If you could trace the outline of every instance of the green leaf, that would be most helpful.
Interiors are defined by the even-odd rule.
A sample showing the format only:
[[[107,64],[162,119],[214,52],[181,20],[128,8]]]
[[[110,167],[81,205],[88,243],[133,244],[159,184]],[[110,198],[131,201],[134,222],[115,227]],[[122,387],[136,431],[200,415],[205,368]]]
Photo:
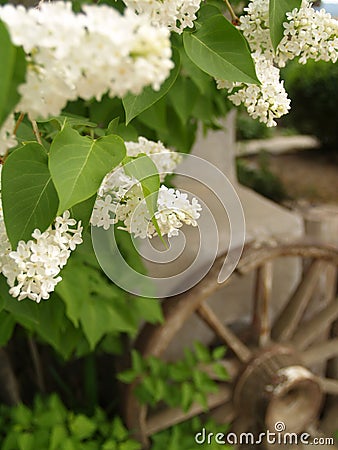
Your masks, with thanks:
[[[28,407],[23,404],[19,404],[13,411],[13,418],[16,424],[19,425],[19,428],[28,428],[31,426],[32,418],[32,412]]]
[[[149,356],[147,359],[147,363],[149,367],[151,374],[157,377],[167,378],[167,370],[168,364],[164,362],[160,359],[154,356]]]
[[[108,439],[104,444],[102,448],[102,450],[118,450],[118,445],[115,440],[111,439]]]
[[[139,352],[135,350],[132,350],[131,357],[132,355],[132,367],[135,372],[140,375],[141,374],[142,374],[145,369],[145,362]]]
[[[203,408],[204,412],[207,412],[208,410],[207,398],[206,394],[205,394],[201,392],[195,392],[195,396],[194,400],[200,404]]]
[[[179,361],[175,363],[173,363],[168,365],[168,372],[169,378],[175,381],[179,382],[183,382],[191,378],[191,367],[184,361]]]
[[[87,118],[81,116],[70,114],[66,114],[68,115],[53,116],[49,117],[46,119],[41,119],[37,121],[40,123],[45,123],[54,122],[60,130],[66,126],[68,126],[72,128],[79,127],[87,127],[94,128],[98,125],[96,123],[92,122]]]
[[[33,450],[34,448],[34,436],[32,433],[28,432],[24,432],[23,434],[22,432],[18,438],[18,450]]]
[[[286,13],[293,10],[295,8],[299,8],[301,5],[301,0],[269,0],[269,13],[270,33],[270,37],[275,51],[283,36],[284,30],[283,24],[286,20]]]
[[[2,176],[2,198],[5,224],[7,232],[12,248],[16,248],[17,244],[19,240],[29,240],[34,229],[39,228],[42,232],[51,224],[55,217],[58,205],[58,197],[48,169],[48,158],[46,152],[40,144],[32,142],[16,150],[8,156],[3,167]]]
[[[126,116],[126,125],[134,118],[139,114],[149,108],[153,105],[167,93],[175,81],[178,75],[180,68],[180,59],[178,51],[173,47],[173,60],[175,64],[174,68],[172,69],[168,78],[164,82],[161,87],[158,91],[154,91],[151,87],[147,87],[138,95],[134,95],[130,94],[126,95],[123,99],[123,105],[125,110]]]
[[[17,91],[17,87],[25,80],[26,65],[25,56],[23,49],[15,46],[11,42],[9,34],[4,24],[0,21],[0,42],[1,40],[0,53],[1,68],[0,75],[0,127],[7,117],[12,111],[19,100],[20,96]]]
[[[182,401],[182,408],[184,412],[187,412],[193,403],[195,391],[194,386],[189,382],[184,382],[182,385],[181,389]]]
[[[53,427],[51,431],[50,444],[49,450],[58,450],[61,448],[64,441],[68,435],[66,427],[62,424],[58,424],[54,426]]]
[[[224,346],[220,346],[213,349],[212,354],[212,359],[215,360],[221,360],[224,356],[226,352],[227,348]]]
[[[70,209],[71,215],[71,216],[77,220],[81,220],[82,225],[85,229],[89,224],[90,220],[94,206],[96,198],[96,194],[84,201],[75,205]]]
[[[123,425],[122,421],[119,417],[115,417],[113,421],[112,428],[112,434],[118,441],[122,441],[128,437],[128,432],[124,425]]]
[[[59,196],[60,202],[58,213],[62,213],[65,210],[93,196],[97,191],[105,175],[118,165],[124,157],[126,152],[124,144],[121,138],[115,135],[104,136],[96,140],[91,139],[87,136],[82,136],[76,131],[67,127],[61,130],[52,142],[50,150],[49,168],[57,191]]]
[[[227,371],[224,366],[219,363],[214,363],[212,367],[215,374],[217,376],[220,381],[226,381],[230,379],[230,377]]]
[[[137,120],[151,129],[161,133],[161,132],[166,133],[167,129],[167,117],[166,113],[167,101],[167,96],[161,99],[155,104],[150,108],[146,110],[139,115],[138,114]]]
[[[135,158],[126,157],[124,164],[124,169],[126,174],[137,179],[141,184],[147,207],[150,217],[159,236],[161,236],[160,230],[154,215],[157,209],[157,205],[158,191],[160,187],[160,178],[155,164],[150,157],[141,153]]]
[[[78,414],[70,424],[70,429],[73,435],[77,437],[77,438],[81,440],[86,439],[92,436],[96,430],[97,427],[94,421],[85,416],[86,415]]]
[[[119,448],[119,450],[140,450],[141,448],[141,446],[139,442],[132,440],[128,439],[130,440],[128,440],[124,442],[120,443]]]
[[[113,134],[118,134],[117,131],[119,123],[120,118],[119,117],[115,117],[117,118],[112,119],[108,125],[106,132],[106,135]]]
[[[196,101],[198,97],[199,93],[198,89],[193,81],[186,77],[181,76],[177,79],[174,85],[169,94],[172,106],[175,110],[183,125],[185,126],[187,122],[190,117]]]
[[[15,320],[14,320],[13,316],[4,311],[1,311],[0,316],[0,324],[1,322],[0,331],[0,347],[1,347],[5,346],[10,338],[11,338],[15,324]]]
[[[158,299],[153,299],[140,297],[136,297],[131,299],[133,312],[138,320],[142,317],[145,320],[153,324],[162,323],[164,319],[161,304]]]
[[[124,383],[129,384],[134,381],[137,377],[137,373],[132,369],[128,369],[122,372],[117,375],[118,380]]]
[[[185,51],[190,59],[202,70],[215,78],[238,82],[252,83],[256,84],[259,82],[257,78],[254,65],[247,42],[238,29],[234,26],[224,17],[220,13],[203,21],[203,26],[193,33],[188,32],[184,32],[183,39]]]
[[[199,342],[195,342],[194,345],[195,350],[197,358],[199,362],[207,363],[210,362],[211,358],[210,359],[210,354],[207,348]]]
[[[103,276],[95,269],[81,265],[76,265],[75,254],[72,261],[69,261],[62,274],[64,280],[57,286],[56,290],[66,305],[67,315],[76,327],[80,324],[92,350],[106,333],[126,332],[132,334],[136,331],[137,325],[130,316],[129,308],[123,296],[117,294],[113,285],[109,285]]]
[[[4,276],[0,274],[0,290],[1,296],[4,302],[4,310],[8,311],[15,319],[18,322],[29,329],[39,323],[39,305],[32,301],[26,301],[20,302],[9,294],[9,287]]]
[[[116,134],[120,136],[124,141],[132,141],[136,142],[138,139],[138,132],[130,123],[127,127],[124,123],[120,123],[117,128],[117,130]]]
[[[195,367],[197,363],[197,359],[195,354],[188,348],[184,348],[184,358],[185,362],[188,367],[193,368]]]

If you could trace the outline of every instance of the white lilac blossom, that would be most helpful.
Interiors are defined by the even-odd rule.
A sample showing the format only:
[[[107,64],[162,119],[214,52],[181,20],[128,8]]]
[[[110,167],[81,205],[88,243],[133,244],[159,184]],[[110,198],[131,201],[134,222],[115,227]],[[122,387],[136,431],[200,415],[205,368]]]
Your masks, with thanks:
[[[334,63],[338,60],[338,21],[332,18],[332,16],[323,9],[319,11],[315,11],[307,0],[303,0],[302,6],[299,10],[295,9],[287,14],[287,20],[284,24],[284,36],[279,45],[277,53],[276,60],[280,67],[283,67],[288,59],[299,57],[299,62],[305,64],[309,58],[317,61],[322,60],[328,62],[330,61]]]
[[[32,239],[27,242],[19,241],[17,248],[13,251],[7,235],[3,217],[2,207],[0,201],[0,272],[5,276],[10,287],[9,292],[12,296],[21,300],[28,298],[38,303],[42,300],[47,300],[57,284],[61,281],[60,271],[66,264],[69,257],[78,244],[82,243],[82,230],[81,223],[70,217],[69,211],[65,211],[62,216],[57,217],[53,225],[43,232],[36,228],[32,234]]]
[[[252,0],[245,10],[246,14],[241,17],[239,27],[248,41],[252,52],[259,52],[265,54],[272,55],[276,64],[280,67],[284,67],[287,61],[299,57],[300,63],[305,63],[309,59],[329,61],[336,62],[338,58],[338,21],[323,9],[319,11],[314,10],[308,0],[303,0],[299,9],[296,8],[286,14],[287,19],[284,23],[284,35],[275,52],[272,47],[270,38],[269,21],[269,0]]]
[[[14,114],[10,114],[2,125],[0,129],[0,156],[3,156],[7,154],[8,149],[13,147],[17,145],[17,141],[13,133],[15,126],[15,121]]]
[[[25,83],[18,88],[22,97],[16,109],[21,112],[28,113],[31,119],[59,114],[68,101],[78,98],[89,99],[94,97],[99,101],[105,93],[112,97],[122,97],[127,93],[139,94],[145,86],[151,86],[157,91],[168,76],[173,66],[168,28],[151,25],[147,16],[139,15],[128,9],[121,15],[117,10],[106,5],[83,5],[81,14],[74,13],[70,2],[41,3],[38,9],[26,9],[22,6],[5,5],[0,7],[0,18],[7,26],[14,44],[23,46],[26,53],[28,65]]]
[[[167,27],[171,30],[181,34],[186,27],[193,28],[193,22],[196,18],[196,12],[200,9],[201,0],[124,0],[124,3],[130,8],[141,14],[147,14],[154,25]]]
[[[222,80],[217,80],[217,85],[218,89],[225,88],[230,92],[229,99],[237,106],[243,104],[246,108],[250,116],[264,123],[269,127],[276,125],[275,119],[287,114],[290,108],[290,101],[284,88],[284,83],[280,79],[280,73],[278,68],[274,67],[272,60],[261,54],[257,53],[252,55],[255,65],[257,76],[262,85],[229,82]]]
[[[229,98],[235,105],[244,104],[252,117],[256,118],[270,126],[276,125],[275,119],[280,117],[288,112],[290,108],[290,101],[287,97],[283,84],[280,80],[278,67],[284,67],[287,61],[299,56],[299,62],[305,64],[308,59],[329,61],[336,62],[338,58],[338,22],[323,10],[315,11],[308,0],[303,0],[300,8],[287,13],[287,19],[284,23],[284,35],[275,52],[271,43],[269,25],[269,0],[252,0],[245,10],[246,14],[241,17],[239,28],[243,33],[249,44],[255,64],[256,72],[261,85],[228,82],[223,80],[216,80],[218,88],[227,88],[231,94]]]
[[[120,228],[127,231],[136,237],[145,238],[155,236],[157,233],[147,206],[140,183],[135,179],[127,175],[121,166],[106,176],[100,188],[98,197],[95,203],[91,221],[92,225],[109,229],[111,225],[122,222]],[[196,226],[202,208],[195,197],[190,201],[187,194],[183,193],[176,189],[169,189],[162,184],[158,193],[155,217],[162,235],[174,236],[178,234],[178,229],[184,224]],[[172,173],[180,160],[180,156],[176,152],[166,149],[161,142],[155,142],[149,141],[141,136],[137,142],[126,142],[127,155],[135,157],[141,154],[146,154],[153,160],[160,175],[160,180],[163,181],[166,174]]]

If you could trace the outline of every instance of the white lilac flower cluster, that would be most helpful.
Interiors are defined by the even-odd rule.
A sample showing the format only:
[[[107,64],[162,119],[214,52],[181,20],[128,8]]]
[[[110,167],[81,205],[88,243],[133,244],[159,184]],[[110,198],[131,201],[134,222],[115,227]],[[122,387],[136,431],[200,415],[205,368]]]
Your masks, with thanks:
[[[305,64],[308,59],[320,60],[336,62],[338,58],[338,21],[323,9],[319,11],[314,10],[308,0],[302,0],[301,7],[292,11],[287,13],[287,19],[284,23],[284,35],[275,52],[273,51],[270,38],[269,21],[269,0],[252,0],[246,9],[245,7],[246,14],[241,17],[239,27],[248,41],[253,52],[261,52],[265,54],[271,54],[276,64],[280,67],[284,67],[286,62],[300,56],[299,61]]]
[[[181,34],[186,27],[193,28],[193,22],[196,18],[196,13],[200,7],[201,0],[124,0],[124,3],[130,8],[141,14],[147,14],[154,25],[158,25],[168,27],[170,30]]]
[[[13,6],[9,4],[0,7],[0,18],[7,26],[14,44],[23,46],[27,56],[28,66],[25,83],[18,88],[22,98],[16,109],[27,114],[33,119],[40,117],[45,118],[51,115],[58,115],[69,100],[78,98],[89,99],[94,97],[99,100],[106,93],[112,97],[122,97],[127,93],[139,94],[146,85],[158,90],[173,66],[168,28],[150,25],[148,16],[138,15],[127,8],[123,16],[117,10],[106,5],[83,5],[82,13],[76,14],[72,11],[72,6],[70,2],[41,3],[38,9],[26,9],[22,6]]]
[[[283,67],[288,59],[299,57],[299,62],[305,64],[309,58],[317,61],[322,60],[328,62],[330,61],[334,63],[338,60],[338,21],[323,9],[319,11],[315,11],[307,0],[303,0],[302,6],[299,10],[295,9],[291,12],[287,13],[287,22],[284,23],[284,36],[279,45],[276,59],[280,67]]]
[[[124,225],[121,229],[125,230],[137,237],[143,238],[154,237],[157,233],[148,209],[140,183],[134,178],[127,175],[121,166],[106,176],[100,188],[98,197],[95,203],[91,221],[92,225],[102,227],[107,230],[113,225],[122,221]],[[188,195],[172,188],[168,188],[162,184],[158,193],[155,217],[162,235],[174,236],[178,234],[178,229],[184,224],[195,226],[200,215],[201,207],[196,198],[190,202]],[[154,162],[160,175],[160,180],[163,181],[166,174],[173,172],[180,160],[180,156],[176,153],[165,148],[161,142],[156,143],[140,137],[137,143],[133,142],[126,142],[127,155],[134,157],[144,154],[148,155]]]
[[[290,101],[280,79],[278,67],[284,67],[287,61],[299,56],[299,62],[305,64],[310,59],[336,62],[338,58],[338,22],[323,10],[315,11],[308,0],[303,0],[300,8],[287,13],[287,19],[284,24],[284,35],[275,52],[271,43],[269,25],[269,0],[252,0],[245,10],[246,14],[241,17],[239,28],[243,33],[249,44],[255,64],[257,76],[261,83],[261,87],[243,83],[232,83],[216,80],[219,88],[227,88],[231,92],[237,90],[228,97],[236,105],[243,104],[247,107],[249,114],[270,126],[276,125],[275,119],[287,113],[290,108]]]
[[[27,242],[19,241],[17,248],[13,251],[7,235],[3,218],[2,206],[0,201],[0,272],[7,278],[7,282],[10,287],[9,293],[18,300],[22,300],[28,298],[38,303],[49,298],[50,294],[61,280],[60,271],[66,264],[71,252],[75,249],[78,244],[82,243],[82,231],[81,222],[77,223],[74,219],[70,218],[70,211],[65,211],[62,216],[57,217],[54,224],[42,233],[37,228],[32,234],[32,239]]]
[[[269,127],[276,126],[275,119],[287,114],[290,108],[290,101],[284,88],[284,83],[280,79],[280,73],[278,68],[274,67],[273,60],[259,53],[253,53],[252,56],[255,63],[257,76],[262,85],[238,83],[234,83],[221,80],[217,80],[217,85],[218,89],[227,88],[230,94],[228,98],[237,106],[243,104],[246,108],[250,116],[263,122]],[[235,89],[234,93],[231,92]]]
[[[17,141],[13,133],[15,126],[15,121],[14,114],[10,114],[2,125],[0,129],[0,156],[3,156],[7,154],[9,148],[11,148],[17,145]]]

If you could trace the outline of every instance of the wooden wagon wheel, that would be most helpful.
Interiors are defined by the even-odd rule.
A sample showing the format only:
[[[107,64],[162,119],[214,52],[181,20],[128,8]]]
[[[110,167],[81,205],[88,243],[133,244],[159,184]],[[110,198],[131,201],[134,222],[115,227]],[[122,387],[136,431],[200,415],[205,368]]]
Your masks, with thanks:
[[[164,323],[158,326],[146,325],[141,331],[134,345],[144,357],[152,355],[160,357],[188,318],[195,312],[228,348],[228,357],[221,362],[231,375],[231,383],[219,383],[219,392],[208,397],[208,406],[210,410],[224,404],[224,421],[234,421],[239,430],[244,431],[254,422],[264,429],[274,430],[275,422],[284,422],[287,432],[301,432],[319,416],[324,396],[328,394],[338,395],[338,380],[315,375],[312,371],[312,366],[338,356],[338,338],[330,337],[318,342],[318,337],[328,330],[338,317],[335,276],[327,287],[326,300],[319,311],[309,317],[306,312],[323,270],[329,266],[336,268],[338,264],[338,249],[320,244],[297,243],[290,245],[281,244],[256,248],[246,248],[236,269],[237,274],[243,275],[256,271],[254,299],[248,339],[236,335],[209,306],[207,300],[210,295],[231,281],[233,274],[223,285],[217,284],[217,277],[225,256],[217,259],[206,277],[189,291],[163,301]],[[150,435],[201,413],[204,408],[194,403],[187,414],[178,409],[168,408],[149,415],[146,406],[141,406],[133,394],[134,385],[129,385],[124,398],[125,419],[128,427],[146,447]],[[294,257],[306,261],[306,268],[298,285],[272,324],[269,315],[269,304],[271,300],[273,274],[272,267],[275,260],[284,257]]]

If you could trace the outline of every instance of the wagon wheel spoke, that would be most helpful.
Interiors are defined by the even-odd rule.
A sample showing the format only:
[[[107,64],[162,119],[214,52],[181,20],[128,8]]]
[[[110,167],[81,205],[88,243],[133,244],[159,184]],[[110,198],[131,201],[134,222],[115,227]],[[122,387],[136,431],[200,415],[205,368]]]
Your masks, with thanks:
[[[335,338],[322,343],[312,347],[305,351],[302,358],[305,364],[309,366],[310,365],[336,357],[338,357],[338,338]]]
[[[338,395],[338,380],[320,377],[317,378],[317,379],[323,391],[327,394]]]
[[[151,435],[165,429],[189,419],[204,412],[205,408],[200,404],[196,402],[190,407],[189,411],[185,412],[180,408],[166,408],[160,411],[157,411],[148,417],[146,425],[146,434]],[[230,387],[226,385],[219,385],[219,389],[218,392],[207,395],[207,405],[209,411],[227,402],[231,399],[232,391]]]
[[[232,400],[228,401],[228,402],[221,405],[215,408],[211,411],[210,416],[216,423],[223,424],[228,424],[234,421],[237,415],[236,409],[234,407]]]
[[[292,342],[298,350],[303,350],[309,345],[331,324],[338,318],[338,299],[336,299],[330,303],[330,304],[311,319],[304,324],[294,335]]]
[[[242,433],[243,433],[247,432],[252,424],[252,419],[245,415],[245,416],[238,417],[233,423],[231,430],[236,436],[238,436]]]
[[[201,304],[196,311],[199,316],[216,334],[230,349],[234,352],[241,362],[247,362],[251,357],[251,352],[241,340],[226,326],[221,322],[209,306],[205,303],[201,303]]]
[[[269,308],[272,288],[273,268],[272,261],[268,261],[257,269],[256,274],[253,314],[252,319],[252,326],[255,333],[257,334],[259,347],[262,347],[269,343],[270,339],[271,326],[270,325]]]
[[[272,335],[275,340],[283,342],[288,340],[291,338],[297,327],[310,300],[322,271],[323,262],[320,260],[314,260],[311,264],[309,268],[306,272],[293,295],[276,320],[272,330]]]

